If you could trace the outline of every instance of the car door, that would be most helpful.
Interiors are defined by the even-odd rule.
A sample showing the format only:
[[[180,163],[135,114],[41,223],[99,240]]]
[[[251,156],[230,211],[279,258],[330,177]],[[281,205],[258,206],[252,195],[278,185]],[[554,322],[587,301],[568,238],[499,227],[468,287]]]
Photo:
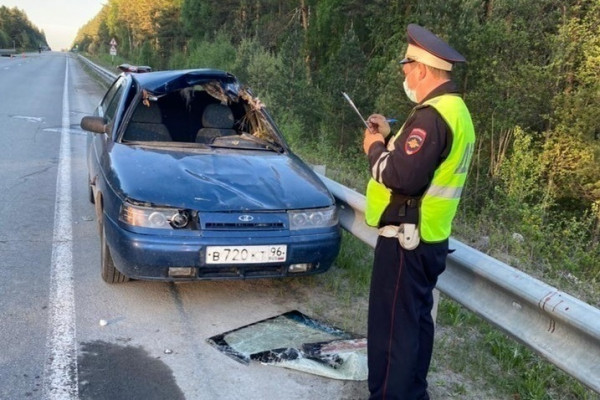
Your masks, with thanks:
[[[128,80],[124,76],[120,76],[109,89],[97,108],[95,114],[106,119],[107,133],[97,134],[93,134],[92,141],[89,148],[88,157],[88,165],[90,177],[90,182],[96,186],[96,190],[101,192],[103,196],[108,186],[110,186],[106,180],[108,169],[110,169],[110,163],[108,153],[114,142],[114,138],[116,134],[118,123],[120,104],[127,87]]]

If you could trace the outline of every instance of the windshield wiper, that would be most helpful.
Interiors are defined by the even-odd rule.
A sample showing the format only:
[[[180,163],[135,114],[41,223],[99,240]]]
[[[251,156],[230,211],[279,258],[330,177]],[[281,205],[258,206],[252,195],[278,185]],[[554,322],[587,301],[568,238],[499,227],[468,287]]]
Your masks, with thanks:
[[[258,144],[264,145],[266,147],[274,151],[279,153],[283,153],[284,148],[280,145],[258,137],[251,135],[247,133],[243,132],[241,135],[241,137],[250,141],[252,141]]]
[[[208,145],[212,147],[227,148],[247,149],[256,150],[267,150],[274,151],[278,153],[283,153],[284,151],[283,147],[275,143],[270,142],[266,140],[256,137],[247,133],[243,133],[239,136],[228,136],[218,137]],[[251,142],[262,146],[264,147],[256,147],[240,146],[239,141]],[[226,142],[224,143],[217,143],[219,142]]]

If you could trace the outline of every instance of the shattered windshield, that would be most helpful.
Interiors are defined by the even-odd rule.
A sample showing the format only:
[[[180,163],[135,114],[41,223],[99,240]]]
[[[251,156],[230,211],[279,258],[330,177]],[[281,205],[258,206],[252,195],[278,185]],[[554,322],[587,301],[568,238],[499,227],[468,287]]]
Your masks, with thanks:
[[[126,127],[121,137],[121,142],[139,145],[175,147],[221,148],[285,152],[285,144],[265,111],[262,102],[247,89],[241,88],[237,82],[223,82],[216,79],[202,82],[195,82],[189,86],[164,93],[156,94],[143,89],[132,104],[131,109],[127,115]]]

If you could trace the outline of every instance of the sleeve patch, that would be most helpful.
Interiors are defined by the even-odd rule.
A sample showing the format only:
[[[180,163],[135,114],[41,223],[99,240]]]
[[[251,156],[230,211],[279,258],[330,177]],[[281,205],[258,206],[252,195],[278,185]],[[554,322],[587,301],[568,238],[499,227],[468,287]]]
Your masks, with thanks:
[[[407,155],[412,155],[418,152],[421,148],[426,138],[427,134],[423,129],[415,128],[410,133],[405,143],[404,149]]]

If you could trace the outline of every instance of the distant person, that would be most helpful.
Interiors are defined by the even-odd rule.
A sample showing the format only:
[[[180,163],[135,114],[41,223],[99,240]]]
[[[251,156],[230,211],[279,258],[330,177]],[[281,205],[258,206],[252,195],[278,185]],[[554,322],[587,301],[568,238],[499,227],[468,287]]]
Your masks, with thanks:
[[[433,349],[434,325],[431,315],[433,304],[433,291],[439,275],[444,271],[451,227],[466,178],[474,146],[475,136],[470,114],[450,76],[453,64],[466,61],[464,57],[442,40],[421,26],[410,24],[407,29],[408,45],[405,57],[400,63],[404,76],[404,90],[407,97],[416,104],[396,136],[389,137],[390,128],[384,116],[375,113],[368,118],[371,131],[365,129],[363,147],[369,159],[371,177],[367,189],[366,219],[368,224],[379,228],[379,235],[375,249],[368,314],[368,358],[370,399],[393,399],[414,400],[429,399],[426,379]]]

